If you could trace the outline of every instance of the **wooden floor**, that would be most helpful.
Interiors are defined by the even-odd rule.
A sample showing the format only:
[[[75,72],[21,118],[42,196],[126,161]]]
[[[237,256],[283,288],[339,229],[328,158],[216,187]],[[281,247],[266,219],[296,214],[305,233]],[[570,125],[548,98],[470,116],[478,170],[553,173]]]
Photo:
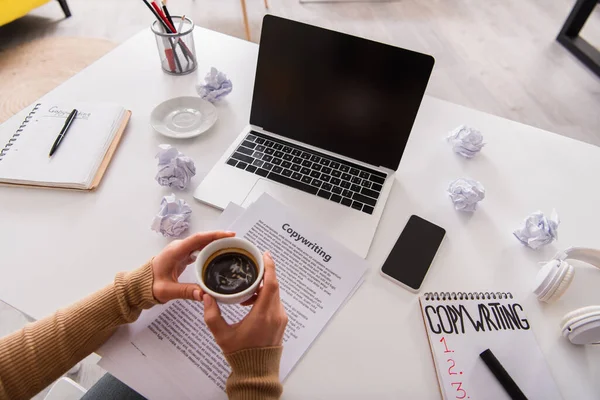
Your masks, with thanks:
[[[554,40],[575,0],[404,0],[393,2],[357,2],[301,3],[297,0],[269,0],[271,13],[430,54],[436,58],[436,65],[427,92],[439,98],[535,126],[600,146],[600,80]],[[8,49],[26,41],[53,35],[106,38],[120,43],[151,24],[152,18],[140,0],[68,0],[74,16],[66,21],[57,2],[52,1],[20,19],[0,28],[0,49]],[[201,26],[242,38],[244,34],[239,0],[168,0],[173,15],[186,14]],[[0,301],[0,335],[20,328],[26,321],[13,310]],[[258,42],[262,18],[266,12],[262,0],[247,0],[252,39]],[[600,49],[600,7],[596,7],[581,35]],[[77,377],[84,387],[89,387],[103,374],[88,362]],[[202,52],[202,43],[196,43],[197,51]]]
[[[392,2],[357,2],[301,3],[297,0],[269,0],[271,13],[282,16],[431,54],[436,58],[436,65],[428,89],[429,94],[453,102],[535,126],[600,146],[600,80],[554,40],[575,0],[404,0]],[[150,24],[151,16],[140,0],[68,0],[73,14],[73,18],[64,21],[58,2],[52,1],[19,20],[0,28],[0,48],[8,48],[24,41],[43,36],[58,35],[99,37],[121,42]],[[185,13],[201,26],[242,38],[244,34],[239,0],[170,0],[169,5],[173,14]],[[266,12],[262,0],[246,0],[253,40],[258,42],[262,18]],[[596,8],[581,34],[600,48],[600,6]],[[198,52],[203,44],[197,43]]]

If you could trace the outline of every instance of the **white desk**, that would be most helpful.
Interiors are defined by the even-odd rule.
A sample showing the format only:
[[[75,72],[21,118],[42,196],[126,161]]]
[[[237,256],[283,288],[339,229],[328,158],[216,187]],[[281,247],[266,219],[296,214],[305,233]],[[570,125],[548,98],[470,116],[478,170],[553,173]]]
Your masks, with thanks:
[[[384,214],[367,260],[371,266],[366,283],[338,314],[285,382],[286,398],[440,398],[416,296],[381,278],[378,270],[411,213],[418,214],[448,229],[447,239],[425,283],[423,291],[511,291],[522,301],[543,351],[565,398],[580,399],[596,398],[600,392],[600,346],[575,347],[560,336],[558,325],[562,315],[573,308],[600,303],[600,271],[586,266],[579,267],[569,293],[554,306],[544,306],[529,292],[540,261],[550,258],[556,250],[572,245],[600,246],[600,192],[597,175],[600,170],[600,148],[429,97],[424,99]],[[219,212],[195,201],[191,192],[248,121],[257,53],[257,45],[198,28],[195,37],[200,66],[196,75],[173,77],[161,72],[150,29],[139,34],[47,95],[47,98],[118,102],[134,112],[123,141],[97,193],[87,193],[0,187],[0,298],[37,319],[82,297],[110,282],[117,271],[133,269],[161,250],[168,241],[148,229],[162,196],[170,192],[154,182],[157,145],[169,141],[196,161],[197,174],[189,191],[176,193],[192,204],[192,230],[210,229]],[[225,71],[233,81],[234,91],[219,107],[220,119],[210,132],[194,140],[174,141],[159,136],[149,127],[149,114],[155,105],[171,97],[195,94],[194,85],[212,66]],[[538,209],[548,212],[555,206],[563,222],[559,229],[560,241],[537,253],[520,245],[511,233],[527,214]],[[468,175],[484,183],[488,195],[474,215],[455,212],[444,191],[452,179]],[[454,154],[444,139],[446,132],[464,122],[482,130],[488,144],[477,158],[468,161]]]

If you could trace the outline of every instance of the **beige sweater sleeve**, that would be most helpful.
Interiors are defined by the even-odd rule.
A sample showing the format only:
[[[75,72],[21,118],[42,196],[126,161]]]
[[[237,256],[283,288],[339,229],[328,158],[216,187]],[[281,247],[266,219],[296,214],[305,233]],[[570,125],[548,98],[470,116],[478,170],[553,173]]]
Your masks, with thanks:
[[[51,316],[27,325],[19,331],[0,339],[0,399],[29,399],[57,379],[75,364],[94,351],[109,338],[119,325],[135,321],[143,310],[158,304],[152,293],[153,276],[151,262],[130,273],[119,273],[112,284],[65,309],[61,309]],[[232,373],[227,383],[227,392],[231,399],[265,399],[278,398],[283,390],[278,377],[281,348],[263,348],[242,351],[226,356],[232,367]]]
[[[82,300],[43,319],[27,325],[19,331],[0,339],[0,399],[25,399],[31,397],[46,387],[107,340],[118,325],[135,321],[143,309],[149,308],[157,303],[152,294],[153,277],[151,264],[149,263],[131,273],[119,273],[112,284],[87,297]]]
[[[224,355],[232,368],[232,372],[227,382],[226,389],[229,399],[234,400],[273,399],[279,399],[282,393],[283,388],[279,380],[279,369],[281,356],[283,347],[279,346],[243,350]]]

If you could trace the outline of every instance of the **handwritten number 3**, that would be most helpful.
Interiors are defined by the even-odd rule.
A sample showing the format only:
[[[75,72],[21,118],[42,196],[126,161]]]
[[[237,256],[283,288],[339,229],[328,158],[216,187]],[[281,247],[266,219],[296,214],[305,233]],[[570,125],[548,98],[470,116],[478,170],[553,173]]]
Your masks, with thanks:
[[[450,375],[454,375],[458,374],[456,372],[452,372],[451,369],[455,367],[455,361],[452,359],[448,359],[447,362],[451,362],[452,364],[448,369],[448,374]]]
[[[456,396],[457,399],[463,399],[465,398],[467,394],[465,390],[462,389],[462,382],[455,382],[451,383],[452,386],[457,385],[459,386],[456,389],[457,392],[462,392],[462,396]]]

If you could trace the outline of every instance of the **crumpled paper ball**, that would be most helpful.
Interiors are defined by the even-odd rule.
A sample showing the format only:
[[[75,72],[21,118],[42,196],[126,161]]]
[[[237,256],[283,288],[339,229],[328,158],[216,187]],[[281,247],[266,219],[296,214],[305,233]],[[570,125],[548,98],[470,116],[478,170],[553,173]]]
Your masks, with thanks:
[[[475,211],[477,207],[477,203],[485,198],[485,190],[482,184],[475,180],[464,178],[459,178],[449,184],[448,192],[456,210],[471,212]]]
[[[161,234],[166,237],[180,237],[189,227],[189,219],[192,211],[188,204],[182,199],[177,199],[175,195],[171,193],[171,195],[162,197],[159,213],[154,218],[151,229]]]
[[[455,152],[467,158],[472,158],[482,149],[485,144],[483,141],[483,136],[480,131],[476,130],[465,125],[461,125],[449,133],[447,139],[452,145],[454,152]]]
[[[196,87],[198,93],[201,98],[212,103],[218,101],[227,95],[232,92],[232,83],[223,72],[218,71],[216,68],[212,67],[210,72],[205,77],[205,84],[198,84]]]
[[[174,187],[182,190],[187,187],[191,179],[196,174],[196,169],[193,160],[179,152],[177,149],[167,144],[163,144],[159,146],[160,149],[156,156],[159,160],[158,165],[158,171],[155,179],[161,186]]]
[[[523,244],[533,249],[537,249],[550,243],[557,239],[558,239],[557,229],[560,222],[557,212],[553,210],[550,218],[546,217],[541,211],[537,211],[528,216],[524,221],[523,226],[513,232],[514,236]]]

